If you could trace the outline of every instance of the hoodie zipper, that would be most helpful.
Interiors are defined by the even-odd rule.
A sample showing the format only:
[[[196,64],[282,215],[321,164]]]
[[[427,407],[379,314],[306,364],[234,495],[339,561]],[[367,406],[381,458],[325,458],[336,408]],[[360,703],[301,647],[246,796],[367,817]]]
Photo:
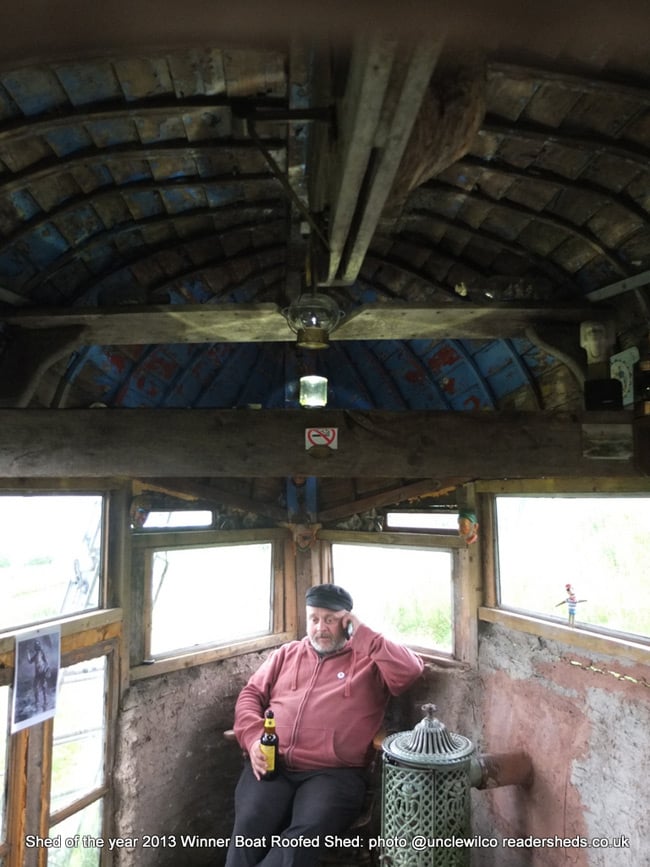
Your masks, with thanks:
[[[291,767],[291,756],[295,748],[295,743],[296,737],[303,714],[304,708],[307,701],[312,690],[323,662],[322,658],[318,657],[307,687],[304,693],[297,712],[292,729],[290,743],[285,752],[284,759],[288,767]],[[300,660],[298,657],[297,666]]]

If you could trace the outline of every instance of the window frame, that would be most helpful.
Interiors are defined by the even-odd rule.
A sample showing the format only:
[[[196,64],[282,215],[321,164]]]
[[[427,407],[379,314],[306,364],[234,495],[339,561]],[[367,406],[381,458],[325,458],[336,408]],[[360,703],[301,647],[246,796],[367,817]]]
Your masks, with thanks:
[[[452,652],[448,654],[435,648],[406,644],[420,655],[445,665],[452,665],[475,658],[475,650],[471,635],[477,630],[469,628],[468,618],[471,613],[472,586],[470,556],[467,545],[457,534],[448,535],[437,532],[386,531],[374,533],[366,533],[359,531],[319,530],[318,538],[323,543],[321,570],[324,582],[334,583],[332,549],[332,544],[349,544],[376,545],[409,548],[426,548],[450,552],[452,562],[452,629],[453,643]],[[470,622],[475,623],[475,614]]]
[[[0,803],[0,810],[3,814],[0,818],[0,857],[6,857],[10,850],[10,839],[12,839],[12,805],[13,799],[9,797],[13,778],[16,768],[16,757],[18,753],[16,746],[18,738],[9,735],[9,717],[12,704],[9,700],[6,715],[0,729],[0,737],[4,738],[6,751],[5,758],[5,776],[3,797]],[[11,689],[13,671],[7,669],[6,665],[0,668],[0,688]]]
[[[108,585],[108,562],[109,518],[111,506],[110,493],[95,483],[91,486],[77,485],[73,488],[65,489],[55,486],[42,487],[18,490],[14,487],[6,487],[0,483],[0,497],[84,497],[95,496],[101,499],[101,517],[99,525],[100,546],[97,584],[97,603],[91,607],[65,613],[57,613],[52,616],[10,625],[0,629],[0,636],[25,629],[58,622],[67,617],[92,613],[99,613],[107,607]]]
[[[112,798],[113,793],[111,784],[112,768],[115,746],[115,722],[117,718],[119,698],[118,655],[117,641],[113,639],[70,651],[61,655],[61,671],[75,664],[97,658],[106,657],[106,685],[104,697],[104,779],[102,784],[69,804],[55,811],[50,811],[50,801],[48,796],[47,803],[47,821],[48,835],[53,827],[99,800],[103,800],[102,833],[98,835],[106,839],[111,836]],[[49,738],[49,749],[50,767],[52,762],[54,742],[54,720],[48,720],[49,725],[44,730]]]
[[[549,479],[484,481],[476,483],[483,542],[483,601],[478,610],[478,621],[501,625],[507,628],[562,643],[581,651],[601,653],[626,660],[650,664],[650,641],[635,635],[602,628],[589,624],[570,626],[550,616],[503,606],[499,601],[498,547],[496,543],[496,497],[505,495],[526,496],[564,496],[587,495],[619,497],[639,495],[650,496],[650,481],[642,479],[624,479],[604,477],[587,479]]]
[[[26,834],[37,834],[42,837],[49,837],[52,817],[58,822],[103,797],[102,833],[106,838],[112,834],[113,798],[111,771],[115,752],[116,723],[119,701],[120,677],[120,647],[122,639],[122,610],[106,609],[100,612],[70,616],[59,620],[61,627],[61,667],[101,656],[107,656],[107,688],[105,698],[105,777],[103,786],[54,814],[50,814],[50,799],[53,735],[53,718],[9,735],[6,828],[6,839],[0,851],[5,860],[5,867],[21,867],[26,861]],[[0,634],[0,684],[12,686],[15,661],[15,639],[20,630]],[[37,849],[37,864],[45,864],[47,848]],[[100,864],[109,863],[102,849]]]
[[[132,572],[134,580],[131,603],[132,620],[130,625],[131,647],[130,671],[131,681],[272,647],[297,637],[297,625],[295,615],[295,583],[290,536],[287,530],[279,528],[256,529],[221,531],[212,529],[138,530],[132,532]],[[168,652],[152,660],[148,655],[152,616],[151,585],[151,567],[153,552],[165,547],[170,550],[244,544],[261,544],[270,543],[272,548],[273,614],[272,627],[268,635],[231,640],[226,643],[215,641],[195,647]]]

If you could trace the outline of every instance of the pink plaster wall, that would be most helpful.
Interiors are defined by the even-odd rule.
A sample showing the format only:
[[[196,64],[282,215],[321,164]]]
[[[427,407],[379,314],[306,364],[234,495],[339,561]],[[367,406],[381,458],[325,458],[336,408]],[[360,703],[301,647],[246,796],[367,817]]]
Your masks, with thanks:
[[[650,802],[646,780],[650,771],[650,669],[599,655],[588,658],[566,646],[492,626],[482,632],[480,648],[481,714],[480,750],[492,752],[525,749],[534,765],[534,783],[527,789],[512,787],[474,793],[474,830],[499,837],[606,838],[627,838],[630,848],[528,848],[524,850],[499,849],[496,853],[482,852],[480,867],[566,867],[615,867],[650,863],[642,842],[647,836],[647,818]]]

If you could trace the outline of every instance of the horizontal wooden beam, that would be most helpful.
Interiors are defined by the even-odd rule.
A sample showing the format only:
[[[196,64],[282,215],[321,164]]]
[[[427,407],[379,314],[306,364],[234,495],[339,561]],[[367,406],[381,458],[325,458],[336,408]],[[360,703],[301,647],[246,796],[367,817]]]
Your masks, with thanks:
[[[278,306],[272,303],[253,304],[129,306],[125,308],[81,308],[34,310],[20,310],[0,317],[0,321],[28,333],[46,330],[52,335],[56,329],[79,329],[78,345],[136,345],[178,343],[222,343],[291,341],[295,338]],[[488,306],[469,304],[451,304],[440,308],[417,304],[364,305],[352,311],[332,334],[332,340],[483,338],[506,338],[524,334],[526,327],[548,323],[579,323],[587,319],[600,319],[609,315],[607,310],[586,305],[547,309],[516,304],[492,304]]]
[[[438,480],[426,479],[408,484],[401,484],[396,487],[379,491],[348,501],[318,512],[318,521],[327,522],[343,518],[375,508],[397,504],[411,499],[418,500],[423,497],[438,497],[471,480],[462,476],[454,479]]]
[[[296,474],[332,478],[366,477],[371,478],[529,478],[559,476],[637,476],[631,457],[622,448],[615,459],[616,443],[631,440],[631,412],[567,414],[475,412],[386,412],[315,410],[107,409],[105,408],[59,410],[37,409],[0,409],[0,477],[102,477],[153,478],[284,477]],[[306,429],[310,427],[338,429],[338,449],[305,450]],[[606,433],[600,445],[587,437],[587,426]]]

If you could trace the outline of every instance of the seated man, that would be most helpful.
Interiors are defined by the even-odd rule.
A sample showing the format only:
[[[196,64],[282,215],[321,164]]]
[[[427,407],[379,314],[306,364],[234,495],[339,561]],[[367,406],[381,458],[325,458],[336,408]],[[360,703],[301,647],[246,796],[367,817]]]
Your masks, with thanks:
[[[389,696],[403,693],[424,670],[421,659],[408,649],[383,637],[361,622],[353,612],[351,594],[336,585],[318,585],[307,590],[307,637],[276,649],[250,679],[238,697],[235,712],[235,735],[251,759],[245,766],[235,792],[235,821],[225,867],[249,867],[261,863],[266,867],[305,867],[319,861],[318,843],[326,836],[344,832],[359,814],[363,803],[366,789],[366,769],[372,754],[372,738],[381,726]],[[269,781],[262,780],[267,764],[260,747],[265,709],[274,711],[279,742],[279,772]]]

